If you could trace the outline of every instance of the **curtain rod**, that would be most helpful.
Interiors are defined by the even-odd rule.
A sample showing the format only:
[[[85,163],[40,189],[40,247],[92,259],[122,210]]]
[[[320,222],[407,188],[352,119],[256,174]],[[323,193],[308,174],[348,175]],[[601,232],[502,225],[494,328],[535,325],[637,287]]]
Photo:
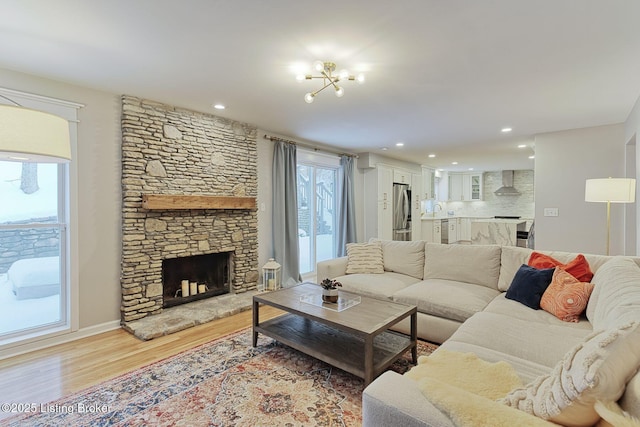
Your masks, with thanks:
[[[326,152],[324,153],[334,154],[340,156],[347,156],[355,158],[359,158],[359,156],[355,154],[340,152],[324,148],[320,148],[312,145],[298,142],[279,137],[269,135],[265,134],[263,138],[273,141],[280,141],[288,143],[315,151]]]

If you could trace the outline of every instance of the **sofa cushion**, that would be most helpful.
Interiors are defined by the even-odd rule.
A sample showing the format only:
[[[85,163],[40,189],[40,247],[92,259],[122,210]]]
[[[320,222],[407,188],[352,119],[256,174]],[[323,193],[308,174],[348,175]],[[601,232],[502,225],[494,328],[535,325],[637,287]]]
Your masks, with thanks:
[[[482,311],[486,312],[500,314],[509,316],[526,321],[530,323],[540,323],[544,325],[552,325],[564,327],[578,328],[586,330],[586,333],[591,332],[593,329],[591,324],[584,315],[580,316],[578,323],[570,323],[564,322],[553,315],[543,310],[536,310],[530,309],[516,301],[505,298],[507,293],[503,293],[496,298]],[[535,325],[530,326],[534,328],[539,327]]]
[[[369,243],[348,243],[346,246],[348,262],[346,272],[348,274],[380,274],[384,272],[382,250],[380,242],[373,242]]]
[[[609,261],[597,270],[592,281],[595,287],[587,306],[586,314],[588,319],[592,322],[594,329],[601,329],[611,327],[617,323],[640,319],[640,268],[632,259],[624,257],[615,257]]]
[[[474,314],[483,310],[492,299],[499,295],[499,291],[482,286],[461,282],[437,279],[429,279],[414,284],[394,293],[392,299],[397,302],[416,306],[419,312],[425,313],[462,322]]]
[[[508,290],[516,273],[522,265],[527,263],[530,256],[533,251],[530,249],[511,246],[502,246],[501,256],[500,275],[499,280],[498,289],[503,292]]]
[[[565,264],[564,264],[550,256],[539,252],[533,252],[530,256],[528,263],[528,265],[538,269],[543,269],[547,268],[560,267],[573,276],[581,282],[590,282],[593,276],[593,273],[586,258],[582,254],[578,254],[575,258]]]
[[[540,302],[540,307],[544,310],[552,314],[562,320],[568,322],[578,322],[580,316],[586,307],[594,287],[591,283],[581,281],[560,267],[556,267],[552,279],[551,283],[544,293]]]
[[[445,350],[456,351],[464,353],[473,353],[483,360],[493,363],[503,361],[512,366],[516,371],[518,375],[524,383],[531,381],[538,377],[549,373],[551,369],[550,367],[519,357],[506,353],[490,349],[482,345],[475,344],[458,341],[454,339],[449,339],[440,346],[436,351]]]
[[[539,309],[542,296],[551,282],[555,268],[551,268],[539,270],[533,267],[523,264],[517,272],[509,288],[506,293],[506,298],[517,301],[533,309]]]
[[[425,241],[402,241],[380,240],[382,248],[384,270],[408,275],[416,278],[422,280],[424,273],[425,249]],[[375,241],[378,239],[373,239],[370,241]]]
[[[418,279],[402,274],[389,272],[385,272],[382,274],[350,274],[334,278],[343,284],[342,290],[356,293],[372,297],[385,298],[389,298],[395,293],[419,281]]]
[[[600,419],[594,408],[596,400],[617,401],[623,393],[626,384],[636,371],[640,362],[640,323],[635,322],[610,329],[595,332],[573,348],[559,361],[549,375],[540,377],[524,387],[515,389],[501,401],[506,404],[545,419],[567,426],[591,426]]]
[[[573,326],[575,324],[557,321],[563,325],[533,323],[508,315],[503,315],[484,311],[474,315],[461,325],[448,341],[457,341],[482,347],[552,368],[573,346],[582,342],[593,331]],[[523,305],[518,305],[520,310],[532,310]],[[543,312],[548,316],[554,317],[548,313]]]
[[[501,247],[496,245],[452,245],[432,243],[427,243],[425,249],[425,262],[424,279],[442,279],[475,284],[480,285],[497,290],[500,271],[500,255]]]

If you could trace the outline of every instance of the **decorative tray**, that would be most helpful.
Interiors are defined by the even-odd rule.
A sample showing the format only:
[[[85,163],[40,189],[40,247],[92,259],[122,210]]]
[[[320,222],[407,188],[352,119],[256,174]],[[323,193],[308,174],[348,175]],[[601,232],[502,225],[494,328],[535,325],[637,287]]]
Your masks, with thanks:
[[[333,303],[323,302],[321,293],[313,294],[306,294],[301,296],[300,299],[301,302],[317,306],[326,309],[338,312],[344,311],[345,310],[356,305],[360,304],[361,300],[360,296],[345,296],[339,295],[337,303]]]

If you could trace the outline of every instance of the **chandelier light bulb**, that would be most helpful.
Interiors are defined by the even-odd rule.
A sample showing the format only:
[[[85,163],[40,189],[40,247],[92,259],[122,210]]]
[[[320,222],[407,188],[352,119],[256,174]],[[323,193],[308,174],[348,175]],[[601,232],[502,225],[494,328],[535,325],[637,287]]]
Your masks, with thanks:
[[[360,74],[356,77],[356,81],[360,84],[364,83],[365,82],[365,78],[364,74]]]
[[[296,76],[296,80],[299,82],[301,82],[305,80],[306,78],[306,76],[302,74],[300,74]]]
[[[307,93],[304,97],[305,102],[310,104],[311,103],[314,101],[314,95],[311,93]]]
[[[342,69],[339,74],[339,79],[342,80],[346,80],[349,78],[349,74],[348,70],[344,69]]]
[[[324,70],[324,62],[320,61],[315,61],[314,64],[314,68],[315,70],[320,72]]]
[[[335,93],[337,97],[342,97],[344,95],[344,91],[343,87],[337,87]]]

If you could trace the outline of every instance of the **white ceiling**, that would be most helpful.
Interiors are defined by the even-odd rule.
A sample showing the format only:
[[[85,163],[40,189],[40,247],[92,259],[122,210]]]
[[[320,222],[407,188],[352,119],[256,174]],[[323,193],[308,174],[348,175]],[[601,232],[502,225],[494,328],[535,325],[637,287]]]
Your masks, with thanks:
[[[532,169],[533,134],[624,122],[640,92],[640,1],[636,0],[268,0],[0,0],[0,67],[121,94],[132,95],[247,122],[274,133],[355,152],[371,151],[409,161],[457,170]],[[295,77],[301,64],[309,67],[317,60],[334,60],[340,68],[365,72],[366,84],[345,83],[345,96],[337,99],[328,88],[311,104],[304,103],[303,94],[319,87],[319,81],[296,82]],[[218,101],[228,107],[222,113],[211,107]],[[510,135],[499,132],[505,125],[514,128]],[[526,149],[515,148],[521,142],[528,144]],[[437,154],[436,159],[427,159],[428,152]],[[394,147],[399,141],[406,143],[402,149]]]

